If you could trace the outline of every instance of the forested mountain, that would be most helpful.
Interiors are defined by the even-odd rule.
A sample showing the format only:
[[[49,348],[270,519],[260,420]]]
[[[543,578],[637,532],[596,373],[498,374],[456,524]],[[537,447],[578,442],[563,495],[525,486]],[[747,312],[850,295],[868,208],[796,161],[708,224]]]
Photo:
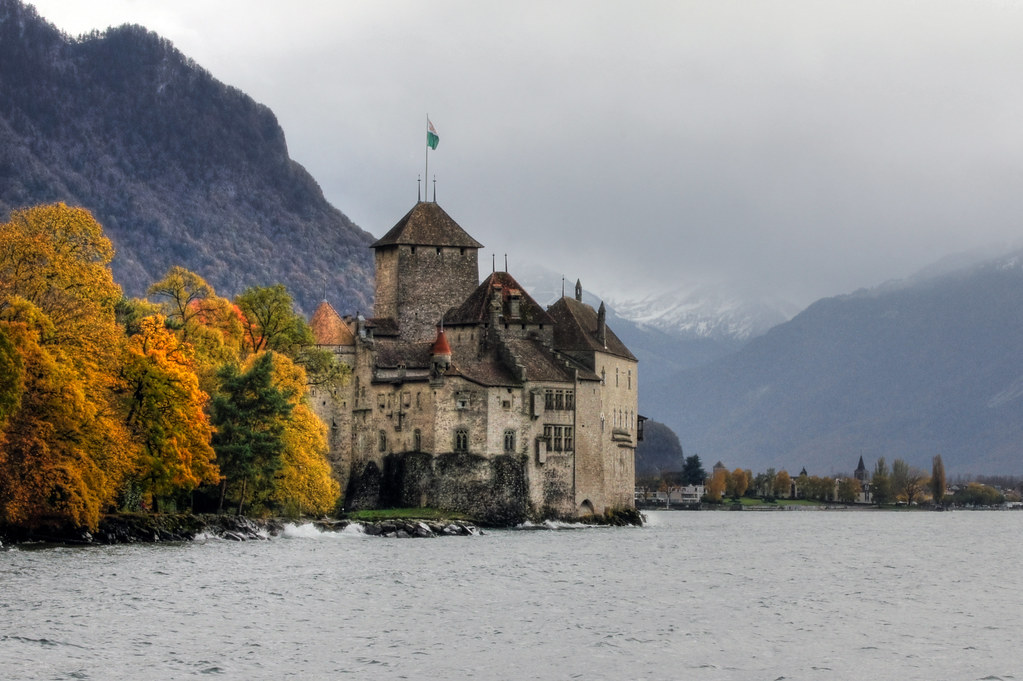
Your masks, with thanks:
[[[773,467],[797,471],[805,466],[811,474],[851,472],[861,454],[871,467],[876,457],[899,458],[927,470],[934,455],[941,454],[948,469],[963,473],[1023,473],[1023,252],[935,276],[926,276],[821,301],[727,357],[706,366],[676,373],[660,392],[646,395],[645,414],[675,428],[687,453],[755,470]]]
[[[128,295],[139,295],[174,264],[196,271],[223,295],[233,296],[249,286],[284,283],[306,313],[325,295],[342,310],[370,309],[373,258],[367,247],[373,238],[327,202],[315,180],[289,156],[284,135],[272,112],[236,89],[219,82],[159,36],[139,26],[125,26],[72,39],[39,17],[32,7],[15,0],[0,0],[0,220],[14,208],[59,201],[91,210],[117,249],[112,271]]]

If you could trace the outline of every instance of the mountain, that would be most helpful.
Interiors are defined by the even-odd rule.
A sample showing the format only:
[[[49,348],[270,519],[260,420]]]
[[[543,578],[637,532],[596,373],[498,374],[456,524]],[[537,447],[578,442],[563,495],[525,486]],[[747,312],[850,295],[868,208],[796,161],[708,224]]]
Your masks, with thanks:
[[[309,313],[325,295],[341,310],[369,309],[372,296],[372,237],[327,202],[313,177],[289,157],[284,135],[272,112],[241,92],[218,81],[160,37],[139,26],[124,26],[72,39],[39,17],[33,8],[15,0],[0,0],[0,221],[14,208],[59,201],[90,209],[118,250],[111,267],[127,295],[141,295],[173,265],[181,265],[199,273],[223,295],[233,296],[249,286],[284,283],[302,309]]]
[[[850,472],[861,454],[868,463],[883,455],[890,462],[897,457],[928,471],[934,454],[941,454],[949,472],[1017,474],[1023,472],[1023,256],[1022,252],[948,272],[945,266],[901,282],[818,301],[790,321],[751,341],[737,352],[705,366],[675,373],[662,393],[647,396],[644,414],[664,422],[676,430],[687,453],[761,471],[769,467],[820,474]]]
[[[609,302],[620,316],[644,327],[655,329],[680,338],[717,340],[728,344],[743,343],[765,332],[774,326],[791,318],[799,310],[784,302],[755,300],[729,292],[723,287],[679,287],[638,298],[612,298]]]

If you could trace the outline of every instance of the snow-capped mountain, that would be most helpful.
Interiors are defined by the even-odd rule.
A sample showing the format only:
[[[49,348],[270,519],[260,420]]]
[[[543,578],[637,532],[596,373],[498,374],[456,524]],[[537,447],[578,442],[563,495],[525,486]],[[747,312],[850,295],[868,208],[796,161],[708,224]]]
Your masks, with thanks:
[[[607,301],[618,315],[637,324],[683,338],[701,338],[744,342],[791,318],[798,310],[795,306],[781,302],[769,302],[745,299],[722,290],[714,290],[704,287],[679,289],[637,298],[615,298]]]

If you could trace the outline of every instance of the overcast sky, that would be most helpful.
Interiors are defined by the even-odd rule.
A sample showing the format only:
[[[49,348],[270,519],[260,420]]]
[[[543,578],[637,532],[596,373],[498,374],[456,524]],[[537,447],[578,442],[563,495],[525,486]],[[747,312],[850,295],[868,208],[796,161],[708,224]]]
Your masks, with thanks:
[[[316,177],[328,199],[368,232],[381,236],[412,206],[425,159],[425,120],[428,113],[441,138],[428,169],[437,179],[437,201],[486,248],[481,259],[508,254],[512,274],[518,262],[539,262],[612,299],[657,287],[710,283],[799,304],[910,274],[943,256],[971,249],[1023,245],[1023,0],[976,0],[609,2],[398,2],[206,0],[37,0],[38,13],[71,35],[133,22],[157,31],[219,79],[272,108],[285,132],[291,155]]]

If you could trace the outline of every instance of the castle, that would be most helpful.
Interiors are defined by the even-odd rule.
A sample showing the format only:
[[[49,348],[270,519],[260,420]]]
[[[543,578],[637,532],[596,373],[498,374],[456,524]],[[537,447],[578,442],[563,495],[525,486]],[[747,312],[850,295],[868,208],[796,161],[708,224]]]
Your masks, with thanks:
[[[581,286],[544,310],[508,273],[495,271],[480,283],[477,257],[481,246],[435,202],[420,201],[375,244],[375,298],[372,318],[341,316],[324,300],[309,321],[319,346],[331,349],[352,370],[348,382],[339,388],[313,390],[314,407],[328,427],[331,463],[345,491],[346,509],[427,506],[465,512],[494,522],[510,523],[533,517],[579,517],[634,507],[634,449],[642,434],[642,417],[637,414],[637,360],[606,324],[604,304],[597,310],[582,302]]]

